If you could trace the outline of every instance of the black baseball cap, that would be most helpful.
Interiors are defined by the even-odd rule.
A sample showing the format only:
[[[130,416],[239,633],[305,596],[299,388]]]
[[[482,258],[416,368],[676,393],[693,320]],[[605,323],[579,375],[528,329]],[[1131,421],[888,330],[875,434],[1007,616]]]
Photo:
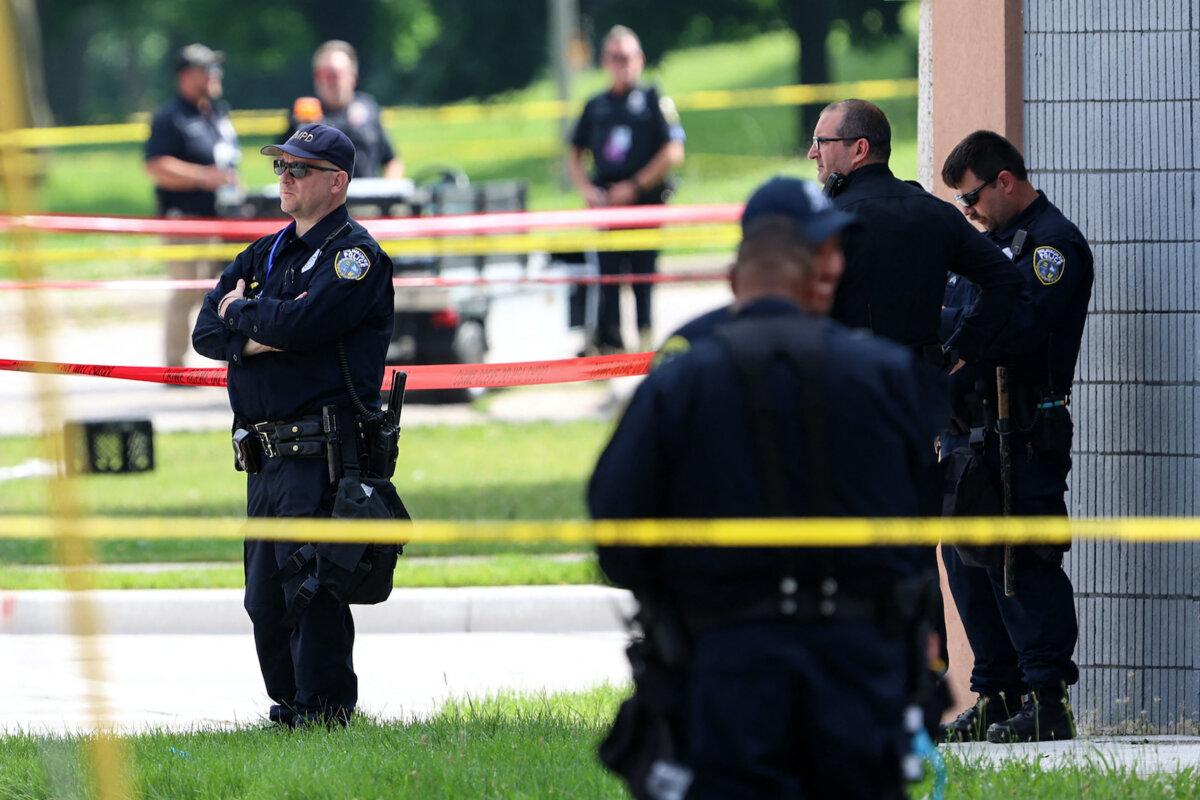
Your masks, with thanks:
[[[318,159],[328,161],[340,169],[352,175],[356,154],[355,146],[347,136],[336,128],[320,123],[309,123],[299,127],[285,143],[265,146],[260,151],[263,155],[276,156],[286,153],[300,158]]]
[[[210,69],[223,63],[225,57],[223,52],[214,50],[200,43],[194,43],[183,47],[176,53],[176,72],[193,67],[197,68]]]
[[[741,221],[743,237],[756,220],[779,216],[787,218],[797,226],[810,246],[817,246],[856,222],[857,218],[852,214],[836,209],[817,183],[790,177],[776,176],[756,189],[744,206]]]

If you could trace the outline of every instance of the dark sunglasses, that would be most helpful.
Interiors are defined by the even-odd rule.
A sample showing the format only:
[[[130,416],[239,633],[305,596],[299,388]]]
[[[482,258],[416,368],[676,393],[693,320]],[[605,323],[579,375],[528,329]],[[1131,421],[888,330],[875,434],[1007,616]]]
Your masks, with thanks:
[[[955,201],[965,208],[968,208],[974,205],[978,200],[983,189],[995,182],[998,177],[998,173],[968,193],[955,194]]]
[[[281,159],[275,159],[273,162],[274,173],[278,176],[282,176],[286,170],[294,179],[302,179],[312,170],[327,172],[339,172],[343,170],[335,168],[328,168],[301,162],[288,162]]]

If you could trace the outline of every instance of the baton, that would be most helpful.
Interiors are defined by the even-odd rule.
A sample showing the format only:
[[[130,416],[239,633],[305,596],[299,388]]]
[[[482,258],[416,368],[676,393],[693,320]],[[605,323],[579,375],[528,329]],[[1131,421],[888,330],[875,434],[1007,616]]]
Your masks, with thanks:
[[[1000,471],[1002,490],[1002,512],[1005,517],[1013,514],[1012,474],[1010,402],[1006,367],[998,366],[996,370],[997,404],[996,431],[999,439]],[[1011,544],[1004,544],[1003,576],[1004,591],[1006,596],[1011,597],[1015,595],[1015,554]]]

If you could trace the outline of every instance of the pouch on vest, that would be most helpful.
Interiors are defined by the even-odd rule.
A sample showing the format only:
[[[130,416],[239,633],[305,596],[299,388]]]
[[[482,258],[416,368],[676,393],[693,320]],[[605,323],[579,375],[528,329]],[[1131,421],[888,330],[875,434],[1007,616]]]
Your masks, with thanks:
[[[999,478],[987,467],[980,450],[970,446],[955,448],[946,460],[943,508],[943,516],[1001,516],[1003,508]],[[979,567],[999,567],[1003,565],[1003,545],[954,545],[965,565]]]
[[[284,622],[285,627],[293,627],[319,589],[328,591],[341,602],[352,604],[376,604],[385,601],[391,594],[397,557],[403,552],[403,543],[334,543],[306,544],[292,554],[275,576],[285,583],[303,571],[308,570],[308,575],[291,596]],[[351,519],[387,519],[408,522],[411,518],[392,483],[385,479],[345,477],[339,483],[334,502],[332,518]]]

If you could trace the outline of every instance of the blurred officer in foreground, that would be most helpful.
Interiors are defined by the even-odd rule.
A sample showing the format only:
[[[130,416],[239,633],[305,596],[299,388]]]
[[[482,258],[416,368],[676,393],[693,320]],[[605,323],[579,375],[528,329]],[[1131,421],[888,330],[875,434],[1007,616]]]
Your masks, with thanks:
[[[155,185],[157,215],[172,218],[217,216],[217,193],[227,191],[240,196],[236,167],[240,160],[237,136],[228,116],[228,107],[221,98],[221,66],[224,55],[201,44],[191,44],[181,49],[176,56],[176,96],[169,100],[155,113],[144,152],[147,172]],[[174,290],[168,300],[164,333],[164,365],[181,365],[188,348],[189,313],[203,298],[202,290]],[[224,266],[221,261],[175,261],[166,263],[168,277],[174,280],[215,278]],[[196,244],[196,238],[177,238],[171,243]]]
[[[741,798],[826,797],[898,798],[904,796],[900,759],[908,749],[902,719],[913,689],[915,627],[937,582],[922,548],[665,548],[607,547],[600,550],[600,564],[611,581],[634,591],[646,639],[629,649],[637,693],[621,712],[600,757],[627,780],[638,797]],[[744,207],[742,242],[730,277],[736,301],[729,321],[653,371],[641,384],[596,467],[589,486],[589,509],[597,519],[852,516],[906,517],[918,514],[919,478],[930,464],[941,391],[923,385],[910,351],[826,320],[843,263],[838,237],[854,217],[833,208],[814,183],[779,177],[759,188]]]
[[[976,304],[967,311],[948,346],[956,360],[975,361],[1010,317],[1021,287],[1021,278],[1010,262],[980,237],[951,205],[928,193],[918,185],[895,178],[888,167],[892,134],[887,118],[877,106],[863,100],[849,99],[828,105],[818,119],[808,157],[817,163],[818,177],[838,208],[856,214],[863,223],[844,237],[846,267],[830,317],[851,327],[865,328],[912,348],[925,362],[942,367],[943,349],[938,337],[939,316],[947,271],[968,277],[980,288]]]
[[[640,84],[645,59],[637,35],[630,29],[618,24],[605,36],[602,47],[603,64],[612,79],[610,89],[589,99],[573,132],[567,164],[570,177],[588,207],[664,204],[672,193],[668,178],[671,170],[683,163],[685,135],[672,100],[659,94],[657,87]],[[611,284],[601,286],[597,328],[590,349],[606,353],[623,351],[620,308],[620,286]],[[654,274],[656,267],[657,251],[598,252],[601,275],[615,275],[626,271],[635,274]],[[637,284],[633,286],[640,348],[648,351],[652,346],[651,284]],[[593,171],[589,177],[584,166],[584,152],[590,153]]]
[[[947,157],[941,174],[968,218],[983,226],[997,251],[1012,259],[1024,280],[1026,299],[1016,320],[989,357],[969,364],[952,377],[954,415],[951,429],[941,435],[941,457],[947,464],[946,511],[958,515],[992,515],[1000,513],[1005,482],[1011,493],[1011,513],[1018,515],[1067,516],[1065,500],[1073,427],[1069,408],[1074,371],[1080,347],[1094,275],[1091,251],[1081,232],[1029,181],[1021,152],[999,134],[981,130],[965,138]],[[975,657],[970,683],[979,700],[946,729],[950,739],[1007,742],[1073,738],[1074,732],[1066,688],[1079,679],[1072,657],[1078,632],[1071,584],[1062,567],[1064,546],[1012,547],[1013,596],[1005,595],[1003,547],[959,548],[942,546],[951,591]],[[952,275],[946,288],[942,335],[951,339],[979,294],[974,284]],[[998,403],[996,366],[1006,367],[1011,426],[1007,475],[1003,468],[996,426]]]
[[[358,76],[358,61],[355,48],[344,40],[330,40],[319,46],[313,55],[313,80],[317,98],[298,98],[293,105],[285,138],[301,124],[320,122],[343,131],[357,149],[353,177],[358,178],[381,177],[395,179],[405,177],[405,162],[394,149],[382,125],[379,105],[371,95],[356,91]]]
[[[336,485],[327,445],[331,438],[325,431],[322,409],[329,406],[342,434],[339,460],[361,466],[354,442],[355,407],[378,411],[385,356],[393,325],[392,262],[366,230],[348,217],[345,200],[355,158],[354,144],[335,128],[314,124],[300,127],[286,143],[262,148],[280,177],[281,209],[295,220],[281,231],[254,242],[225,269],[216,288],[207,296],[192,336],[196,351],[228,363],[228,386],[240,469],[247,471],[247,512],[249,517],[330,517]],[[270,720],[284,726],[348,721],[357,703],[357,681],[352,662],[354,626],[348,605],[323,588],[310,595],[305,574],[289,569],[289,560],[303,548],[300,543],[247,540],[245,547],[246,608],[252,621],[260,666],[271,700]]]

